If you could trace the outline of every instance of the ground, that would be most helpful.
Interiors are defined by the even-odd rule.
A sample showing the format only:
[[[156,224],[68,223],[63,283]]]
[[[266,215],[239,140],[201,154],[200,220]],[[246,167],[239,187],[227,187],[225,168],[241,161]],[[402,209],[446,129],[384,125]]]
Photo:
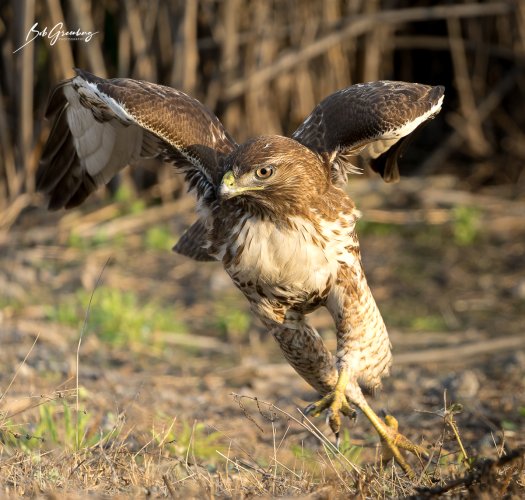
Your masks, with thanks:
[[[218,263],[196,263],[168,251],[194,216],[191,196],[157,206],[136,202],[124,188],[113,202],[93,200],[79,211],[49,213],[38,207],[27,212],[10,232],[0,236],[0,495],[115,495],[229,498],[281,495],[319,498],[430,495],[522,497],[525,493],[523,455],[525,424],[525,205],[511,189],[495,188],[474,194],[464,191],[457,179],[406,179],[396,187],[367,179],[356,179],[348,189],[363,212],[359,230],[366,273],[391,335],[395,363],[382,391],[369,400],[377,411],[384,409],[397,418],[401,431],[430,450],[432,461],[410,459],[418,478],[412,482],[390,463],[381,464],[377,437],[361,414],[355,422],[347,421],[340,451],[333,449],[333,437],[322,418],[303,421],[299,410],[317,396],[288,366],[274,342],[250,316],[246,300],[234,288]],[[322,311],[310,318],[332,348],[336,345],[331,319]]]

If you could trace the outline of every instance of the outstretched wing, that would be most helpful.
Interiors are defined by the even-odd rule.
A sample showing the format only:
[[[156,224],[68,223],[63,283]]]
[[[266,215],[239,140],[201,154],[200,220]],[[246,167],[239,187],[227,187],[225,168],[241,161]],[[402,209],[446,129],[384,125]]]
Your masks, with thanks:
[[[291,137],[327,159],[331,166],[332,179],[338,183],[346,182],[348,174],[359,172],[359,168],[353,163],[358,155],[365,160],[388,182],[399,180],[397,161],[407,144],[409,136],[415,129],[433,117],[440,111],[444,94],[444,87],[440,86],[433,87],[421,84],[389,81],[379,81],[354,85],[334,93],[323,100],[305,120]]]
[[[49,209],[69,208],[79,205],[100,185],[108,182],[120,169],[142,157],[158,156],[173,163],[184,173],[190,189],[195,189],[198,197],[208,201],[212,200],[221,177],[220,158],[234,149],[236,145],[217,118],[198,101],[175,89],[142,81],[127,79],[106,80],[77,69],[77,76],[61,83],[53,90],[45,116],[55,120],[37,172],[37,189],[49,195]]]

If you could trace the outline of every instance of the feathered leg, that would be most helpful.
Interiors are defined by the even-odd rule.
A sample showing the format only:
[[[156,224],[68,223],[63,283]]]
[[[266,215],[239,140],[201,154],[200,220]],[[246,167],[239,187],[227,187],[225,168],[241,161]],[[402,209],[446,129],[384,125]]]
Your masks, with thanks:
[[[338,375],[334,356],[329,352],[317,331],[305,322],[302,316],[293,319],[293,321],[287,320],[285,324],[267,323],[267,327],[278,343],[285,357],[299,375],[321,394],[324,395],[332,391],[337,383]]]
[[[341,396],[338,405],[338,410],[329,414],[329,422],[336,435],[336,439],[339,439],[340,413],[351,418],[355,418],[355,411],[350,405],[344,393],[345,388],[341,384],[334,356],[329,352],[320,336],[315,329],[306,323],[302,315],[290,314],[284,324],[275,324],[267,325],[280,347],[287,360],[301,377],[305,380],[322,395],[329,397],[335,393]],[[340,385],[340,391],[336,390]]]
[[[373,389],[379,387],[383,376],[387,375],[391,361],[390,343],[385,325],[365,279],[360,262],[356,265],[341,269],[341,273],[328,301],[327,306],[335,320],[337,328],[337,345],[336,364],[338,372],[338,378],[334,389],[317,402],[307,407],[306,412],[315,416],[328,409],[330,425],[337,437],[340,427],[340,413],[344,414],[348,403],[357,406],[365,415],[377,431],[384,446],[388,447],[387,456],[393,456],[409,477],[414,477],[414,472],[401,453],[399,448],[407,450],[417,455],[428,455],[425,449],[414,444],[392,427],[385,424],[374,412],[365,399],[360,385]]]

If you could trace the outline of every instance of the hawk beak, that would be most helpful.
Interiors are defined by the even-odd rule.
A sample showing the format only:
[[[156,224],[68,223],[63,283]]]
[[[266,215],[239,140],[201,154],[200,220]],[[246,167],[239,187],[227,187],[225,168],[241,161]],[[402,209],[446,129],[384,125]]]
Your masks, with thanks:
[[[239,186],[236,180],[232,171],[230,170],[224,175],[219,188],[219,196],[221,200],[226,200],[239,195],[247,191],[261,190],[264,188],[261,186]]]
[[[220,185],[219,194],[221,199],[228,199],[238,194],[234,176],[231,170],[224,175]]]

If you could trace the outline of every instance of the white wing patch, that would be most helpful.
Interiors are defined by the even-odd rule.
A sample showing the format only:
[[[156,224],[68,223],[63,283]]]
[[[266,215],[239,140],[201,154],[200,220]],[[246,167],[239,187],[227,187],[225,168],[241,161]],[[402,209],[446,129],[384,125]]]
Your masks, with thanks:
[[[360,154],[364,157],[373,159],[377,158],[384,153],[398,141],[411,133],[420,125],[437,114],[440,110],[443,102],[444,96],[442,96],[439,100],[428,112],[423,114],[412,121],[408,121],[400,127],[387,131],[372,142],[366,145],[362,150]]]
[[[87,92],[96,97],[102,102],[106,104],[120,120],[128,124],[134,124],[135,120],[127,111],[123,103],[118,103],[115,99],[100,91],[95,83],[89,82],[85,80],[82,77],[78,76],[73,79],[73,82],[82,86]]]
[[[438,102],[427,112],[412,121],[407,122],[401,127],[390,131],[384,134],[381,138],[386,139],[399,139],[406,136],[412,132],[421,124],[432,117],[440,111],[443,102],[444,96],[441,96]]]
[[[69,104],[66,111],[68,124],[72,134],[76,151],[82,168],[86,170],[95,180],[96,184],[106,183],[124,166],[139,158],[143,136],[143,129],[136,125],[125,125],[120,120],[130,121],[127,112],[112,99],[97,91],[94,85],[86,82],[78,76],[73,81],[82,85],[83,95],[88,97],[94,104],[98,103],[111,112],[115,112],[115,108],[119,109],[118,117],[103,121],[96,120],[92,110],[82,105],[77,91],[73,85],[65,86],[63,90]]]

